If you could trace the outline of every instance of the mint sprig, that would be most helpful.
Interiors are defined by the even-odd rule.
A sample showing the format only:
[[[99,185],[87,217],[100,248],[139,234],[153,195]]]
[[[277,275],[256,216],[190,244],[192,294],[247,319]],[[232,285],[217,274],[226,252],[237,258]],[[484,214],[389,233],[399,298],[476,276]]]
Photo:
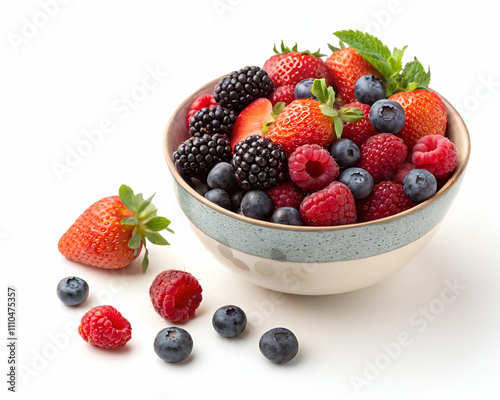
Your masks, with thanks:
[[[377,38],[369,34],[356,30],[344,30],[333,32],[335,36],[339,38],[341,47],[343,47],[345,43],[357,50],[360,55],[373,65],[381,74],[386,83],[387,93],[387,97],[395,93],[411,91],[422,88],[427,88],[430,82],[430,69],[426,72],[424,68],[417,58],[403,66],[403,56],[407,46],[405,46],[401,49],[396,48],[392,51]]]
[[[164,230],[174,233],[169,227],[170,221],[164,217],[157,216],[157,208],[151,203],[154,195],[145,200],[142,194],[135,194],[129,186],[123,185],[119,188],[119,196],[124,206],[134,214],[134,216],[121,219],[121,224],[134,226],[131,237],[128,243],[128,247],[134,250],[134,254],[136,257],[142,244],[144,246],[145,252],[142,264],[142,270],[144,274],[149,264],[149,252],[146,246],[147,240],[156,245],[169,245],[168,241],[158,232]]]

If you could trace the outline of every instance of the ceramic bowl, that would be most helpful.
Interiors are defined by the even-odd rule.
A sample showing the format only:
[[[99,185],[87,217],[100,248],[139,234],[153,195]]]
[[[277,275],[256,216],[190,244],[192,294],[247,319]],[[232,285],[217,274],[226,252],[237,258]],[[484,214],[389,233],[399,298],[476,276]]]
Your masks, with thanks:
[[[240,277],[257,285],[280,292],[308,295],[319,295],[343,293],[367,287],[383,280],[408,263],[432,238],[459,191],[470,154],[470,140],[466,126],[457,111],[444,99],[448,113],[447,136],[456,144],[458,155],[457,167],[444,186],[430,199],[402,213],[375,221],[334,227],[288,226],[248,218],[226,210],[208,201],[185,182],[174,166],[172,156],[178,145],[189,137],[186,125],[186,115],[191,102],[200,94],[211,93],[219,78],[202,87],[186,99],[173,114],[164,132],[163,147],[166,162],[173,178],[174,188],[179,203],[199,241],[220,264],[228,268]]]

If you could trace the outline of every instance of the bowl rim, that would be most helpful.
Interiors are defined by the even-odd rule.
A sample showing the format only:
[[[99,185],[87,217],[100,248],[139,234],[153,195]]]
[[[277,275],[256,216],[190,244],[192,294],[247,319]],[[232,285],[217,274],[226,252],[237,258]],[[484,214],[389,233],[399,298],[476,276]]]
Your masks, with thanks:
[[[167,145],[168,141],[168,132],[173,125],[177,115],[200,94],[210,94],[208,89],[215,86],[223,76],[211,81],[199,88],[184,99],[171,115],[164,130],[162,141],[163,153],[169,169],[176,183],[181,186],[184,190],[201,203],[217,212],[234,219],[264,228],[289,231],[302,232],[337,231],[349,229],[361,228],[378,224],[387,224],[395,221],[417,212],[433,203],[439,199],[451,189],[459,180],[463,174],[469,161],[471,148],[470,137],[468,129],[462,117],[449,101],[433,89],[428,89],[434,92],[444,101],[447,111],[447,127],[448,129],[450,113],[457,119],[458,124],[464,128],[465,150],[458,154],[457,162],[457,166],[453,173],[439,191],[429,199],[422,202],[409,209],[394,215],[371,221],[350,224],[331,226],[298,226],[279,224],[255,219],[241,215],[217,205],[211,202],[194,190],[182,177],[173,162],[172,155]]]

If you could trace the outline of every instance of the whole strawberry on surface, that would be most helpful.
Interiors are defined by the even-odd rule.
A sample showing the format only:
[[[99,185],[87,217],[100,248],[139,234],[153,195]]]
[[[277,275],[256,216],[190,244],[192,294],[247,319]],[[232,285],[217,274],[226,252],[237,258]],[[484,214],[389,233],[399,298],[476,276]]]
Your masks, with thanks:
[[[110,196],[97,201],[84,211],[61,237],[58,244],[58,248],[62,255],[70,260],[87,265],[108,269],[122,268],[128,265],[138,257],[144,246],[145,252],[141,268],[145,272],[149,263],[148,250],[146,246],[146,240],[158,245],[166,245],[170,244],[158,232],[165,229],[173,233],[168,227],[170,222],[167,218],[157,216],[157,210],[151,202],[154,195],[144,201],[142,194],[135,195],[130,187],[122,185],[119,190],[119,196]]]

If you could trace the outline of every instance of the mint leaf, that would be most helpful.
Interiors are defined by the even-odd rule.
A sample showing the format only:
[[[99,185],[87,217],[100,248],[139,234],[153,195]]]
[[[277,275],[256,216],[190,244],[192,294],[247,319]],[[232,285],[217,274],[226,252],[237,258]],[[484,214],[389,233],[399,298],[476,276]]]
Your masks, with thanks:
[[[358,31],[348,30],[334,32],[334,35],[338,37],[341,43],[345,42],[351,47],[357,50],[360,55],[369,62],[373,67],[379,71],[386,83],[387,97],[395,93],[405,91],[411,91],[420,88],[427,88],[430,82],[430,69],[426,73],[421,63],[416,58],[403,67],[403,56],[407,47],[406,45],[402,49],[394,48],[392,52],[377,38],[369,34]]]

